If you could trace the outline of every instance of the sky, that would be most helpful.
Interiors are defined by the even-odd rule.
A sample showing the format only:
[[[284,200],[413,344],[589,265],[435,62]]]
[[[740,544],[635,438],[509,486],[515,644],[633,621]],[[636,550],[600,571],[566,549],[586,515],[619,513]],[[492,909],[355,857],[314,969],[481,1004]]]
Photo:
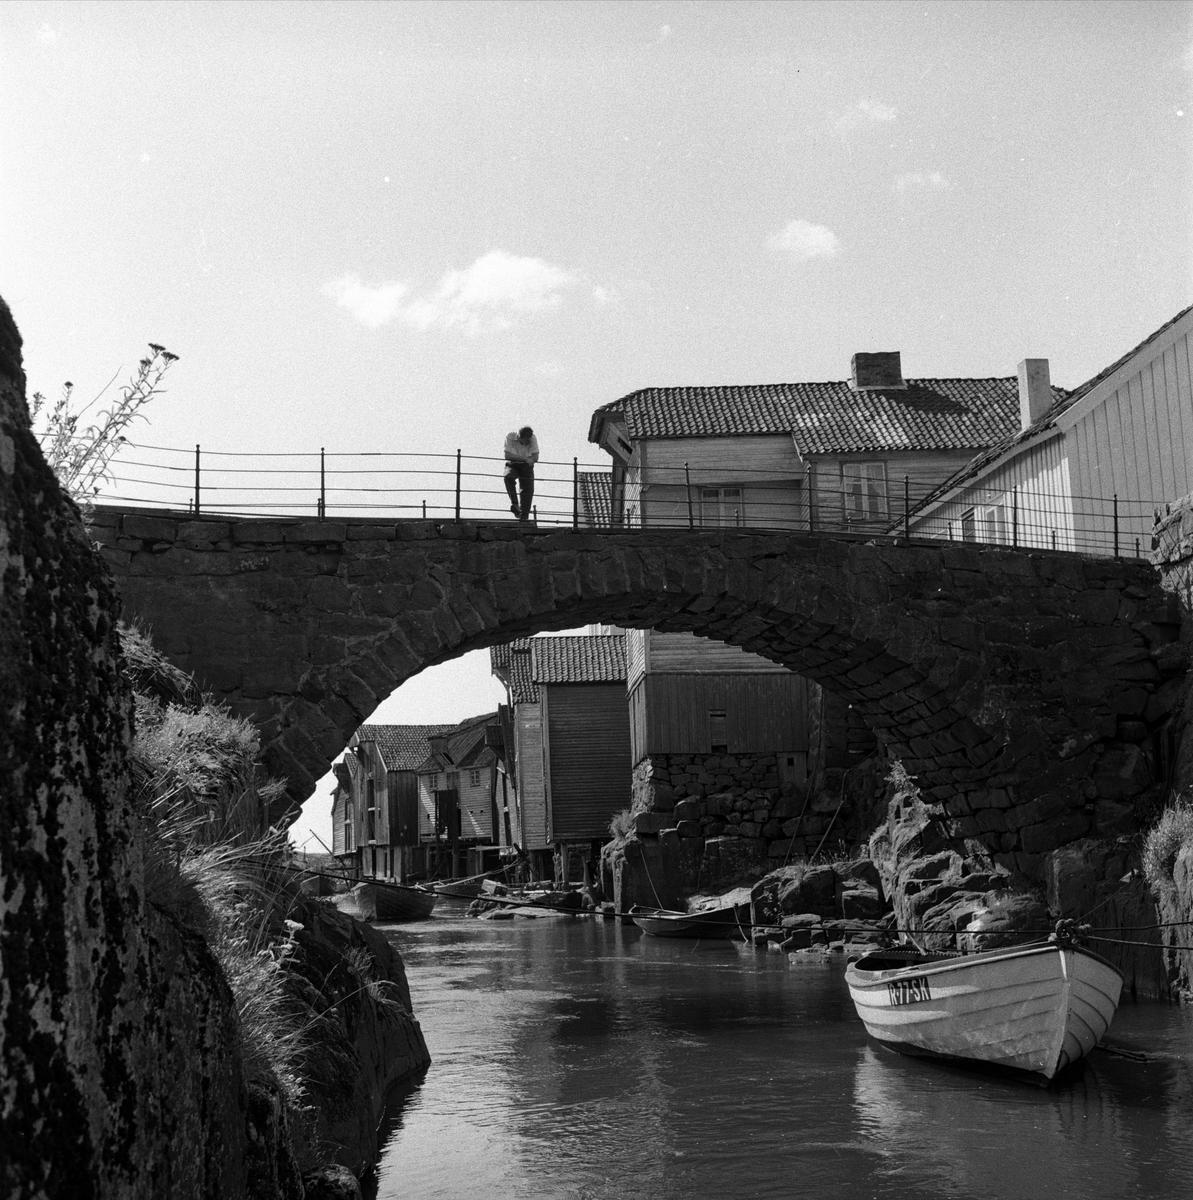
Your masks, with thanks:
[[[22,330],[30,389],[53,395],[68,378],[85,399],[130,371],[150,340],[180,355],[135,439],[189,452],[417,452],[496,456],[508,429],[533,424],[546,462],[601,464],[586,435],[592,409],[639,387],[844,379],[854,351],[899,349],[907,377],[1012,375],[1022,357],[1048,357],[1054,383],[1076,387],[1193,300],[1193,7],[1186,3],[717,3],[713,2],[549,3],[27,3],[10,0],[0,10],[0,289]],[[402,686],[371,719],[398,723],[452,721],[492,707],[502,698],[482,653],[434,669]],[[305,809],[297,840],[330,831],[328,778]]]

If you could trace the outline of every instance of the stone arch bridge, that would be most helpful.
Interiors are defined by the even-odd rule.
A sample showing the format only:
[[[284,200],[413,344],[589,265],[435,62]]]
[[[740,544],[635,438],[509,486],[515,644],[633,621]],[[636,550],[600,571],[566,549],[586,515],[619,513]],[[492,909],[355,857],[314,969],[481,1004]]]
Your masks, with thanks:
[[[125,615],[149,628],[160,651],[261,729],[268,766],[288,779],[291,803],[300,803],[383,698],[423,668],[515,637],[597,622],[695,632],[765,655],[848,699],[900,757],[929,798],[944,804],[953,838],[981,837],[1003,861],[1038,877],[1041,853],[1085,835],[1122,832],[1154,779],[1148,736],[1167,715],[1156,652],[1175,637],[1180,619],[1149,563],[944,544],[882,544],[840,537],[727,530],[615,531],[536,529],[510,523],[257,520],[100,508],[91,527],[123,595]]]

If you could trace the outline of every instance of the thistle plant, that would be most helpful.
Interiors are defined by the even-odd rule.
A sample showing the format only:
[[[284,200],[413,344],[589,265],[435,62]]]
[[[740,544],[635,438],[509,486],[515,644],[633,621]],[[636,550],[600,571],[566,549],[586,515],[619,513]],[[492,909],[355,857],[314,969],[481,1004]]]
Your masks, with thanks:
[[[149,343],[150,354],[141,359],[133,376],[120,390],[120,397],[107,408],[98,411],[92,423],[81,427],[82,420],[102,398],[115,381],[116,376],[87,404],[75,411],[74,383],[66,382],[57,401],[50,406],[42,392],[33,393],[30,404],[30,416],[43,453],[65,491],[85,509],[90,507],[102,484],[111,480],[110,462],[127,439],[124,431],[138,418],[144,419],[142,409],[156,395],[164,394],[160,381],[178,357],[158,344]]]

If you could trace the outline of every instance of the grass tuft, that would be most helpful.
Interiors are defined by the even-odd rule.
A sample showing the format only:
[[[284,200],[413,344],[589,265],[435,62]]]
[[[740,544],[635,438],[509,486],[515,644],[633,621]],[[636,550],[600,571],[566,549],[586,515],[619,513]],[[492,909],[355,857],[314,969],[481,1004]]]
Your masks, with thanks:
[[[1175,862],[1182,849],[1193,846],[1193,797],[1186,795],[1175,799],[1163,812],[1145,836],[1142,853],[1142,867],[1145,877],[1154,893],[1160,894],[1170,891],[1174,885],[1173,875]]]

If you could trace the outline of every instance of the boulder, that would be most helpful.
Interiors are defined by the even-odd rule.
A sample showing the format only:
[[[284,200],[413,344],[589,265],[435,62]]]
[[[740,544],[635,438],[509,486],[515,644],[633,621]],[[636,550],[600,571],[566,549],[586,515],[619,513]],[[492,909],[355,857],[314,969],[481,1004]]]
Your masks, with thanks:
[[[303,1175],[304,1200],[363,1200],[363,1194],[356,1176],[346,1168],[338,1165],[331,1165]]]
[[[867,885],[847,886],[843,881],[838,887],[837,897],[840,915],[847,919],[868,920],[882,915],[885,907],[878,889]]]

